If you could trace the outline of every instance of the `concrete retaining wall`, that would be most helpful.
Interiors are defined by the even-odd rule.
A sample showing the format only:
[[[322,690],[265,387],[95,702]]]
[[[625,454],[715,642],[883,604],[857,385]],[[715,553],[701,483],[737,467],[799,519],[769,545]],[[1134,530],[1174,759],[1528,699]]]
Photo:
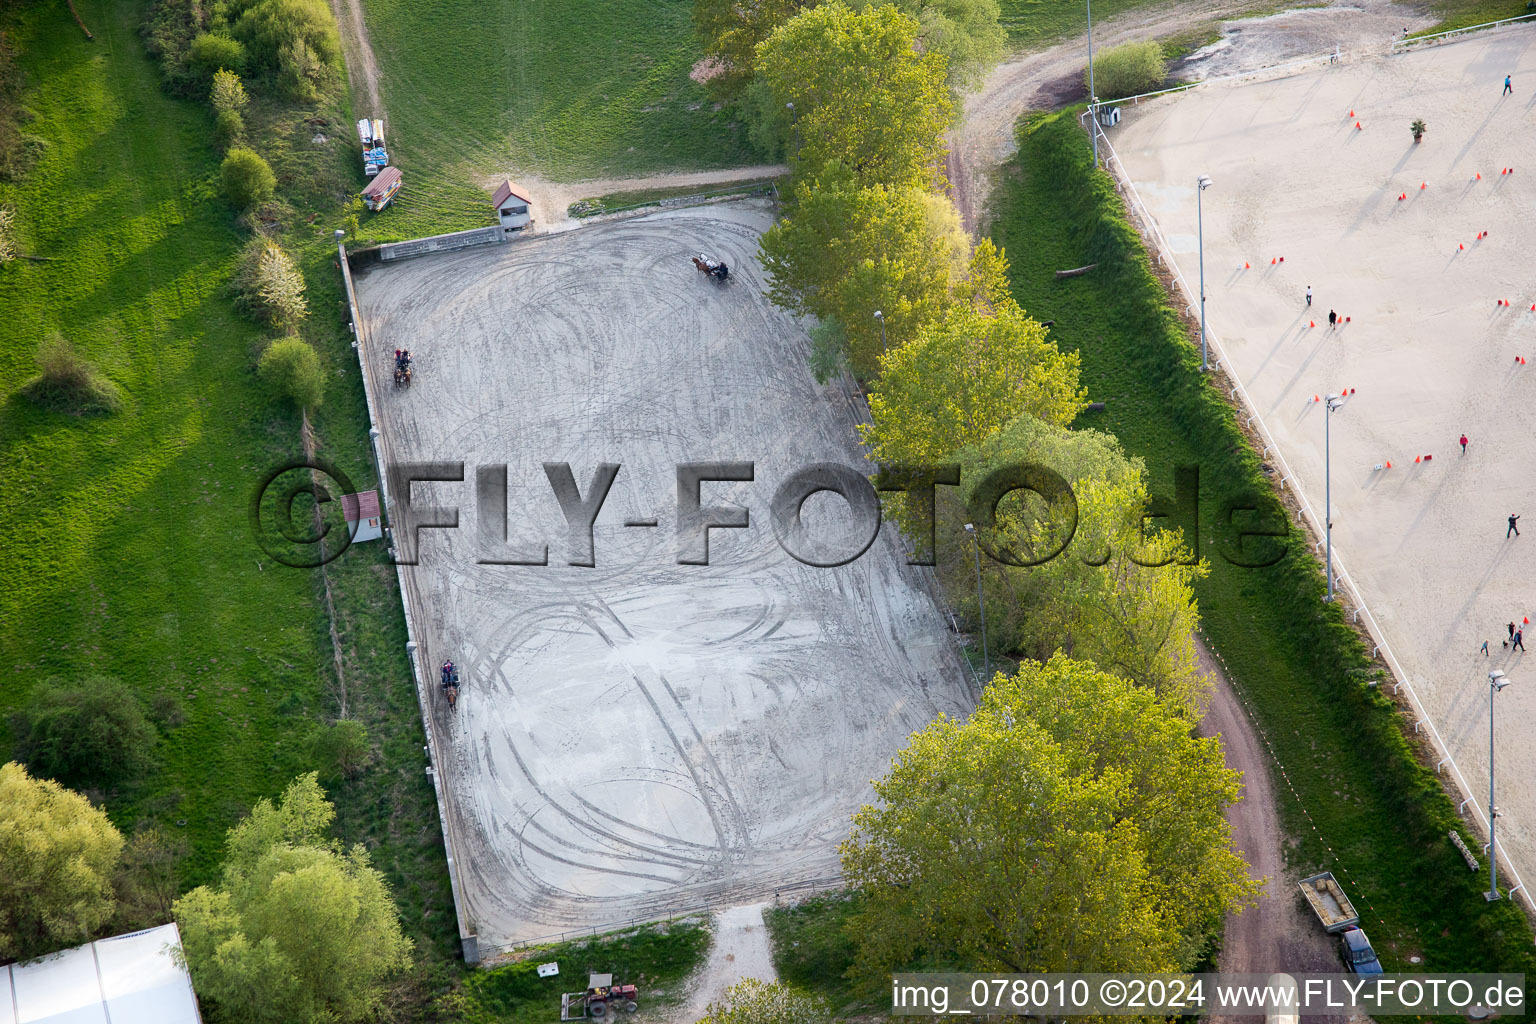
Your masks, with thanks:
[[[385,262],[431,253],[450,251],[474,246],[500,243],[506,240],[507,232],[500,225],[473,229],[378,246],[379,258]]]

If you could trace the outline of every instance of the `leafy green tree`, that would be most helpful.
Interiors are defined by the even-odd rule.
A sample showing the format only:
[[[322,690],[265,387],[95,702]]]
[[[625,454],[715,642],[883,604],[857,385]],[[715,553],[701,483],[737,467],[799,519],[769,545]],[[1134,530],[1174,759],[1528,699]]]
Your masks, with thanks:
[[[757,72],[771,88],[779,106],[793,103],[794,164],[798,174],[812,177],[833,161],[842,165],[860,185],[931,188],[943,180],[945,136],[955,110],[946,84],[947,62],[939,53],[919,53],[915,45],[920,26],[917,20],[888,5],[855,11],[836,0],[804,11],[779,26],[757,48]]]
[[[781,983],[748,978],[728,988],[719,1001],[710,1003],[698,1024],[823,1024],[833,1018],[830,1008],[821,997],[799,994]]]
[[[124,842],[104,812],[92,807],[86,799],[52,781],[31,778],[19,763],[0,765],[0,960],[33,956],[85,941],[111,918],[115,906],[111,879]]]
[[[770,276],[770,296],[784,308],[840,323],[846,336],[848,357],[855,374],[867,378],[876,370],[882,347],[897,348],[916,336],[923,324],[937,316],[948,301],[951,287],[964,277],[967,241],[951,203],[918,188],[860,187],[833,166],[823,179],[798,183],[788,212],[761,238],[762,261]],[[882,312],[885,334],[873,313]]]
[[[261,204],[271,197],[276,188],[276,179],[269,165],[259,154],[247,148],[231,148],[221,165],[221,184],[226,197],[238,210],[247,211]]]
[[[311,102],[336,82],[341,60],[340,37],[333,15],[325,0],[226,0],[222,7],[230,35],[245,44],[251,67],[275,76],[286,97],[301,102]]]
[[[1008,35],[1000,22],[1001,11],[998,0],[895,0],[894,6],[916,19],[919,25],[917,40],[922,51],[939,54],[946,59],[950,86],[957,93],[974,87],[1005,55]],[[860,9],[891,2],[891,0],[847,0],[853,8]]]
[[[324,837],[335,813],[312,772],[292,782],[278,805],[260,800],[249,817],[230,831],[222,885],[196,888],[177,901],[174,908],[188,962],[199,994],[257,1024],[315,1024],[366,1019],[377,1010],[384,982],[409,963],[412,944],[400,932],[398,916],[383,876],[369,865],[366,851],[359,845],[346,852]]]
[[[753,79],[756,68],[756,47],[782,24],[801,11],[815,4],[815,0],[694,0],[693,25],[714,73],[708,83],[709,88],[722,98],[736,97]]]
[[[222,69],[232,73],[244,70],[246,62],[245,47],[238,41],[223,34],[203,33],[192,40],[186,59],[188,70],[206,83]]]
[[[932,464],[946,459],[959,449],[984,441],[1022,413],[1064,427],[1086,406],[1086,392],[1079,384],[1080,361],[1077,353],[1062,353],[1048,337],[1045,329],[1010,298],[1003,298],[990,313],[960,302],[948,307],[940,317],[922,327],[914,339],[882,356],[880,376],[869,401],[873,423],[859,428],[877,463]]]
[[[317,408],[324,396],[325,380],[318,355],[313,348],[296,335],[272,341],[263,353],[258,363],[258,376],[277,396],[290,399],[302,410]]]
[[[1188,724],[1147,691],[1085,663],[1059,656],[990,682],[974,714],[963,723],[943,717],[915,736],[875,788],[881,805],[862,808],[841,851],[845,876],[864,896],[849,929],[858,945],[856,970],[867,978],[878,978],[918,958],[983,971],[1162,971],[1190,967],[1223,915],[1248,903],[1256,889],[1232,843],[1224,812],[1240,793],[1240,773],[1225,768],[1217,740],[1192,737]]]
[[[1200,622],[1192,587],[1208,570],[1186,549],[1184,533],[1176,521],[1153,520],[1164,529],[1143,523],[1149,499],[1141,461],[1128,459],[1112,436],[1090,430],[1067,430],[1022,414],[993,436],[953,455],[963,472],[958,491],[941,488],[936,532],[938,573],[957,608],[973,622],[978,620],[971,536],[962,529],[965,522],[982,522],[981,542],[1018,565],[981,558],[981,574],[991,649],[1043,661],[1061,649],[1145,688],[1190,722],[1198,719],[1208,698],[1208,687],[1197,668],[1193,633]],[[1075,515],[1026,491],[1015,492],[998,503],[994,529],[985,529],[985,512],[972,506],[979,483],[997,470],[1026,463],[1048,468],[1073,488]],[[914,538],[920,537],[898,504],[896,517]]]
[[[73,685],[53,677],[36,689],[32,702],[14,719],[17,758],[26,764],[33,774],[54,779],[68,786],[109,786],[141,776],[155,766],[154,748],[159,738],[137,693],[114,677],[93,676]]]
[[[1167,76],[1167,66],[1160,43],[1153,41],[1129,43],[1101,52],[1093,62],[1093,84],[1100,99],[1115,99],[1154,90],[1161,86]],[[1084,83],[1088,83],[1088,73],[1085,68]]]

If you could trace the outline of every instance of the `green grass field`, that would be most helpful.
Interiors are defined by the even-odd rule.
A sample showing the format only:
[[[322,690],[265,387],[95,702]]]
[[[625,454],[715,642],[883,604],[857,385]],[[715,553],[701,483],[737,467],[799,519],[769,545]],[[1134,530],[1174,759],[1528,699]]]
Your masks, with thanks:
[[[1458,819],[1434,772],[1413,760],[1402,719],[1379,690],[1366,687],[1371,673],[1366,651],[1344,622],[1337,606],[1321,603],[1323,583],[1308,540],[1293,532],[1285,559],[1270,569],[1241,569],[1219,555],[1213,523],[1227,494],[1267,492],[1268,482],[1215,389],[1199,384],[1198,355],[1160,285],[1107,177],[1093,172],[1090,143],[1069,109],[1020,134],[1020,153],[1001,176],[994,236],[1010,255],[1014,294],[1034,317],[1057,321],[1051,333],[1062,349],[1079,351],[1090,398],[1108,403],[1105,412],[1084,414],[1085,423],[1115,433],[1129,454],[1146,459],[1155,493],[1171,494],[1175,466],[1201,468],[1201,551],[1213,571],[1195,587],[1205,631],[1226,661],[1286,772],[1279,791],[1292,866],[1336,872],[1363,910],[1363,923],[1391,969],[1407,967],[1410,955],[1423,955],[1425,969],[1532,971],[1536,964],[1529,924],[1510,901],[1490,906],[1446,835]],[[1099,271],[1058,283],[1053,270],[1095,262]]]
[[[245,234],[216,189],[218,161],[206,105],[166,98],[138,39],[141,3],[76,0],[96,39],[86,42],[62,4],[12,6],[2,18],[29,77],[30,132],[44,140],[41,160],[22,181],[0,186],[0,202],[17,208],[23,249],[50,262],[15,261],[0,268],[0,374],[0,538],[0,719],[51,677],[118,676],[146,696],[171,693],[182,699],[186,720],[159,744],[160,773],[108,799],[107,808],[121,828],[154,820],[189,843],[183,889],[215,877],[226,830],[260,797],[277,795],[289,778],[312,767],[306,738],[338,708],[327,619],[316,573],[275,566],[252,539],[246,508],[257,478],[270,464],[302,455],[297,413],[265,398],[251,370],[263,335],[234,312],[226,284]],[[362,778],[333,786],[341,838],[366,843],[395,888],[407,930],[428,958],[445,958],[455,949],[451,901],[414,693],[403,656],[404,628],[391,569],[379,545],[355,548],[331,567],[352,715],[367,723],[376,755]],[[303,114],[264,113],[253,103],[252,137],[262,130],[287,203],[282,241],[302,260],[313,311],[304,333],[319,347],[331,379],[328,400],[315,422],[323,452],[363,486],[372,485],[363,408],[328,237],[349,184],[336,178],[344,150],[314,143]],[[127,408],[115,416],[82,419],[39,411],[16,394],[33,372],[36,344],[53,329],[67,335],[126,392]]]
[[[507,173],[530,172],[559,180],[729,166],[754,162],[742,127],[727,110],[718,110],[688,73],[701,54],[692,29],[690,0],[499,0],[489,3],[449,0],[426,4],[405,0],[366,0],[369,31],[381,71],[384,104],[388,107],[392,159],[408,174],[409,206],[430,206],[450,216],[470,194],[465,187]]]

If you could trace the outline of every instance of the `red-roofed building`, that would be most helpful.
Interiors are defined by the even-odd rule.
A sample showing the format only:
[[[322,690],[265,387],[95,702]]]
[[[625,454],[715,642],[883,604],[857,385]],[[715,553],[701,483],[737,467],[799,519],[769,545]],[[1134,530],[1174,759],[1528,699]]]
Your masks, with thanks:
[[[519,229],[531,223],[530,205],[532,201],[527,191],[510,180],[504,180],[493,195],[492,204],[496,211],[500,225],[505,229],[514,230]]]
[[[377,490],[372,490],[364,492],[342,495],[343,514],[354,544],[379,539],[382,535],[380,502]]]

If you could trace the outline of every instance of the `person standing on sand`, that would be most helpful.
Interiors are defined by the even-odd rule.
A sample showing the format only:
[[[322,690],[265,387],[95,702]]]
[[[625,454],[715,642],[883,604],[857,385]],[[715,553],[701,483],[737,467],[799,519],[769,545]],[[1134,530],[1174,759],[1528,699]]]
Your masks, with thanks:
[[[1503,93],[1500,95],[1508,95],[1512,94],[1512,85],[1511,76],[1507,74],[1504,81]]]
[[[1508,515],[1508,527],[1506,533],[1506,540],[1512,532],[1517,538],[1520,534],[1517,525],[1520,515],[1514,514]]]
[[[1330,309],[1328,320],[1330,329],[1335,328],[1338,319],[1335,310]]]
[[[1459,439],[1460,446],[1462,455],[1465,455],[1468,443],[1468,439],[1466,435],[1462,434]]]
[[[1501,643],[1503,647],[1508,647],[1514,636],[1516,628],[1515,624],[1513,622],[1509,622],[1507,626],[1509,637]]]
[[[1523,646],[1523,630],[1517,630],[1514,636],[1512,649],[1519,649],[1523,654],[1525,650]]]
[[[1484,640],[1481,647],[1481,652],[1486,657],[1490,656],[1489,645],[1489,641]]]
[[[1313,292],[1312,288],[1309,284],[1306,289],[1305,296],[1306,305],[1310,308],[1312,306],[1313,298]]]

